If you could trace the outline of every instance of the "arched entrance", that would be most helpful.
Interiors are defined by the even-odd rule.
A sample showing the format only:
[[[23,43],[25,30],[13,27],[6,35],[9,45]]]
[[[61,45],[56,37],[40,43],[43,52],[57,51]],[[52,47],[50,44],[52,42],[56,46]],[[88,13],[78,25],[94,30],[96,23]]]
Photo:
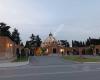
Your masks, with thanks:
[[[57,49],[55,48],[53,48],[53,52],[54,54],[57,53]]]
[[[89,55],[93,55],[93,49],[89,48],[86,49],[86,54]]]
[[[79,51],[75,49],[73,49],[73,55],[79,55]]]
[[[100,55],[99,50],[100,49],[96,49],[96,54],[99,55]]]
[[[82,51],[82,55],[86,55],[85,50],[84,48]]]
[[[20,52],[18,47],[16,50],[16,54],[18,58],[20,56]]]

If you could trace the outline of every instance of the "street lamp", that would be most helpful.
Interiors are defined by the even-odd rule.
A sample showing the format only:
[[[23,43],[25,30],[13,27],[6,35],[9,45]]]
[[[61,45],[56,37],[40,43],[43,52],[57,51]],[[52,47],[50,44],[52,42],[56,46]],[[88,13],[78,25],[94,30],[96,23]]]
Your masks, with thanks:
[[[12,44],[9,44],[9,47],[12,47]]]
[[[63,56],[64,53],[64,49],[60,49],[60,51],[62,54]]]
[[[7,47],[9,48],[13,46],[11,43],[7,43]]]
[[[61,54],[63,51],[64,53],[64,49],[60,49]]]

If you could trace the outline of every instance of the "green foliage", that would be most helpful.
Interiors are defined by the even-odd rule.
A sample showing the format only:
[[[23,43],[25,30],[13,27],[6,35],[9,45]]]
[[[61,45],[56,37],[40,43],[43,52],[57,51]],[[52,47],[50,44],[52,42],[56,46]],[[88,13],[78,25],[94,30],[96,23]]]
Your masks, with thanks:
[[[9,30],[10,28],[10,26],[9,26],[4,23],[0,23],[0,36],[6,36],[11,38],[11,34]]]
[[[93,49],[89,48],[85,50],[86,52],[86,54],[91,55],[93,55]]]
[[[65,56],[64,59],[73,61],[82,62],[100,62],[100,58],[95,58],[97,57],[91,58],[87,58],[83,57],[83,58],[79,56]]]
[[[88,40],[87,38],[86,45],[86,46],[95,45],[100,45],[100,39],[90,38],[90,36]]]
[[[25,48],[29,48],[30,50],[31,47],[31,43],[30,45],[31,42],[30,41],[26,41]]]
[[[72,47],[85,47],[85,43],[81,41],[77,41],[75,40],[73,41],[72,39]]]
[[[47,48],[41,48],[42,53],[45,53],[46,49]]]
[[[21,42],[20,38],[19,34],[20,35],[17,29],[14,29],[14,30],[11,35],[11,32],[9,30],[10,28],[11,27],[6,24],[1,22],[0,25],[0,36],[6,36],[13,40],[15,42],[17,43],[15,44],[20,44],[20,40]]]
[[[17,29],[15,28],[13,32],[12,33],[12,37],[14,41],[15,42],[17,43],[15,44],[20,44],[21,41],[20,36],[20,35]]]
[[[31,48],[29,49],[33,48],[36,48],[40,47],[42,42],[40,37],[38,36],[40,35],[35,36],[33,33],[30,38],[30,41],[26,41],[26,45],[24,46],[27,48]]]
[[[70,45],[68,41],[66,40],[60,40],[62,46],[63,45],[65,47],[70,47]]]
[[[84,41],[80,41],[72,40],[72,47],[88,47],[92,45],[100,45],[100,39],[91,38],[89,37],[86,41],[82,42]]]
[[[21,56],[19,57],[15,60],[12,62],[23,62],[28,61],[28,57],[24,56]]]

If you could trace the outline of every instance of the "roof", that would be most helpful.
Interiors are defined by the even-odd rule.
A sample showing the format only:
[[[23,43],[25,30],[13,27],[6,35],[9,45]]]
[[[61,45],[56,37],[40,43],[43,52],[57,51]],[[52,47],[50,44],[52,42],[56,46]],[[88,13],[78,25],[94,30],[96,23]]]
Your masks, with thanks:
[[[45,43],[47,43],[58,42],[55,38],[55,36],[54,38],[51,32],[44,42]]]

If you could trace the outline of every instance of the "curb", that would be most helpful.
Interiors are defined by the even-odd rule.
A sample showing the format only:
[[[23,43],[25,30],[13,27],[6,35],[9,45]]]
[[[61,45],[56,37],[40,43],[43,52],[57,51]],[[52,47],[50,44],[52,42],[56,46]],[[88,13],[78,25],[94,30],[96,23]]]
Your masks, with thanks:
[[[100,62],[82,62],[85,63],[91,63],[89,64],[96,63],[100,63]]]
[[[6,68],[11,67],[15,67],[27,65],[29,64],[29,61],[25,62],[19,62],[7,63],[2,63],[0,64],[0,68]]]

